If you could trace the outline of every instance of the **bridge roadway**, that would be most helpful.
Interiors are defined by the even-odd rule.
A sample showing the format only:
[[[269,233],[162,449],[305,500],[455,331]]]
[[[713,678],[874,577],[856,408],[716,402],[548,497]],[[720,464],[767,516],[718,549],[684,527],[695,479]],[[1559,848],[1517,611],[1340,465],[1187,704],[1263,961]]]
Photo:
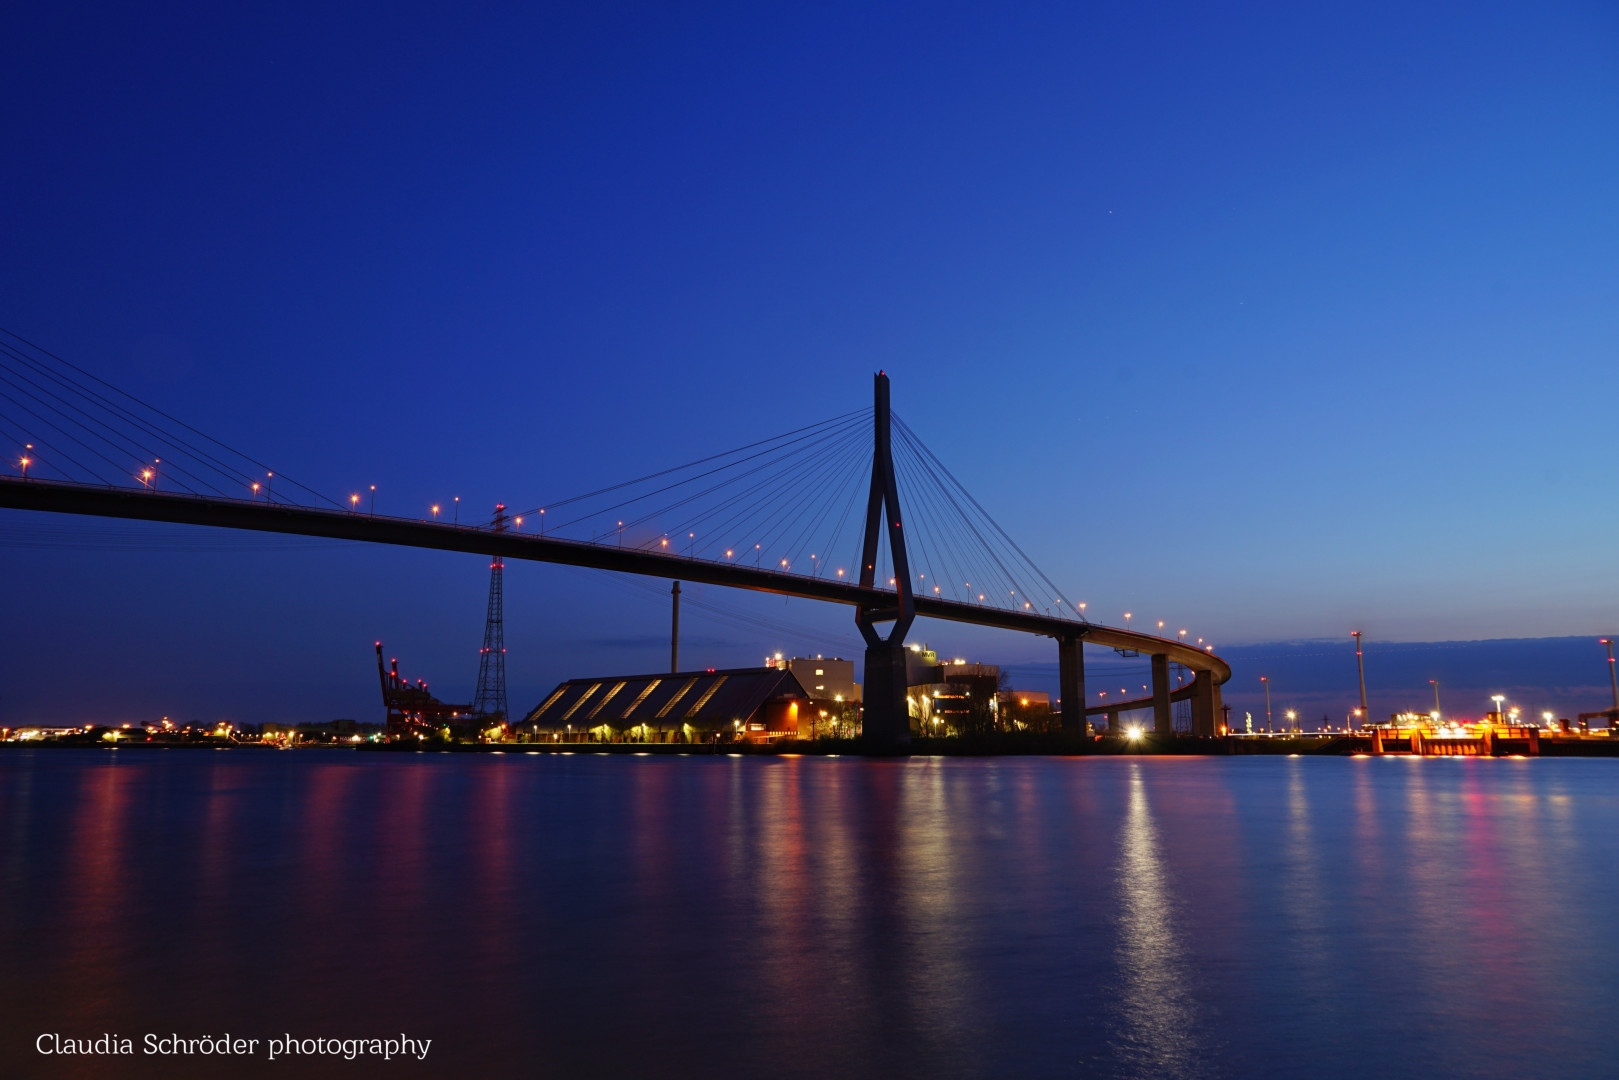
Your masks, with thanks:
[[[0,507],[15,509],[164,522],[380,543],[560,564],[752,590],[877,610],[895,607],[894,593],[839,580],[811,577],[778,570],[518,532],[286,504],[13,477],[0,477]],[[1219,686],[1230,679],[1230,666],[1214,654],[1176,640],[1029,611],[1019,612],[917,595],[914,608],[919,616],[1036,634],[1070,642],[1084,641],[1153,657],[1155,689],[1154,697],[1087,708],[1087,714],[1108,714],[1132,708],[1156,707],[1158,729],[1166,727],[1169,700],[1193,696],[1199,686],[1216,696],[1200,702],[1200,728],[1211,724]],[[1167,664],[1177,663],[1199,674],[1195,685],[1171,693],[1167,685]]]

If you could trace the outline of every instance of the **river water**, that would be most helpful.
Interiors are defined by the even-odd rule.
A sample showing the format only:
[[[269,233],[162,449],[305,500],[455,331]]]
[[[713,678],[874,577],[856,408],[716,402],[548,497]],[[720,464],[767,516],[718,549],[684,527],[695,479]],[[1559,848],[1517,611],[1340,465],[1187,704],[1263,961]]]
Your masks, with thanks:
[[[1598,1077],[1619,1073],[1619,761],[1261,758],[931,759],[550,756],[117,749],[0,752],[0,1076],[341,1075],[747,1077]],[[149,1057],[139,1053],[143,1034],[432,1039],[423,1061],[261,1060]],[[41,1033],[81,1039],[105,1033],[134,1038],[136,1054],[115,1058],[43,1057],[34,1047]]]

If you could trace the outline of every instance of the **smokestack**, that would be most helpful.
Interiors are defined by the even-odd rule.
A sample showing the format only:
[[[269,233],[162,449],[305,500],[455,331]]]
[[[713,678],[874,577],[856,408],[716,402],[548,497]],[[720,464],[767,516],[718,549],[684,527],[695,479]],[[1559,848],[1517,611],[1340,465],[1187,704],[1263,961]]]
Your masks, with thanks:
[[[679,609],[681,589],[679,580],[673,582],[672,593],[671,667],[671,674],[679,673]]]

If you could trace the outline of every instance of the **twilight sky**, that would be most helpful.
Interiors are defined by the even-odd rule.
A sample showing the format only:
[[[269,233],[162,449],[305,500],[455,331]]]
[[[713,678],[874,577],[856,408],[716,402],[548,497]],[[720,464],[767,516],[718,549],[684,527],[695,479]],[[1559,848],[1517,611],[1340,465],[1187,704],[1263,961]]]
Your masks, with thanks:
[[[1619,625],[1613,435],[1619,368],[1619,13],[1610,3],[1305,5],[626,5],[4,5],[0,121],[9,158],[0,173],[0,323],[331,495],[378,485],[378,511],[419,514],[432,502],[539,504],[866,405],[875,368],[893,375],[895,406],[1050,576],[1100,621],[1161,620],[1231,646],[1299,639],[1441,640],[1595,635]],[[449,698],[471,698],[488,565],[481,558],[77,521],[0,513],[0,719],[164,714],[257,720],[377,714],[369,652],[376,638]],[[667,658],[667,584],[527,565],[507,574],[513,709],[567,676],[657,669]],[[685,620],[688,663],[727,667],[775,650],[856,653],[849,612],[696,589],[689,595],[772,628],[695,609]],[[913,636],[993,662],[1047,662],[1048,641],[921,624]]]

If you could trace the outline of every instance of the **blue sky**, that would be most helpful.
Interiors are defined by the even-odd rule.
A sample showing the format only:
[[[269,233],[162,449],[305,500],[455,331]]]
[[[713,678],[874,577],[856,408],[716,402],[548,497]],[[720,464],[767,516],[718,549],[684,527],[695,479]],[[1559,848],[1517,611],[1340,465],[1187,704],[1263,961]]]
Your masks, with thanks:
[[[1619,15],[1610,4],[1005,5],[695,5],[114,7],[12,3],[1,14],[0,120],[10,160],[0,175],[0,323],[323,490],[379,488],[379,511],[419,514],[432,502],[539,504],[865,405],[873,369],[890,371],[898,409],[1054,580],[1104,622],[1130,610],[1230,645],[1339,636],[1355,625],[1388,642],[1591,635],[1615,628],[1613,406],[1619,385]],[[349,715],[373,709],[368,650],[378,636],[449,696],[471,696],[487,566],[479,558],[296,545],[177,552],[124,551],[64,525],[55,541],[8,546],[0,708]],[[509,575],[513,706],[567,676],[658,666],[668,585],[639,589],[558,568],[521,567]],[[718,595],[713,601],[781,624],[776,641],[722,620],[688,622],[688,655],[737,664],[794,642],[856,648],[847,612]],[[1009,664],[1048,660],[1049,642],[921,627],[918,634]]]

